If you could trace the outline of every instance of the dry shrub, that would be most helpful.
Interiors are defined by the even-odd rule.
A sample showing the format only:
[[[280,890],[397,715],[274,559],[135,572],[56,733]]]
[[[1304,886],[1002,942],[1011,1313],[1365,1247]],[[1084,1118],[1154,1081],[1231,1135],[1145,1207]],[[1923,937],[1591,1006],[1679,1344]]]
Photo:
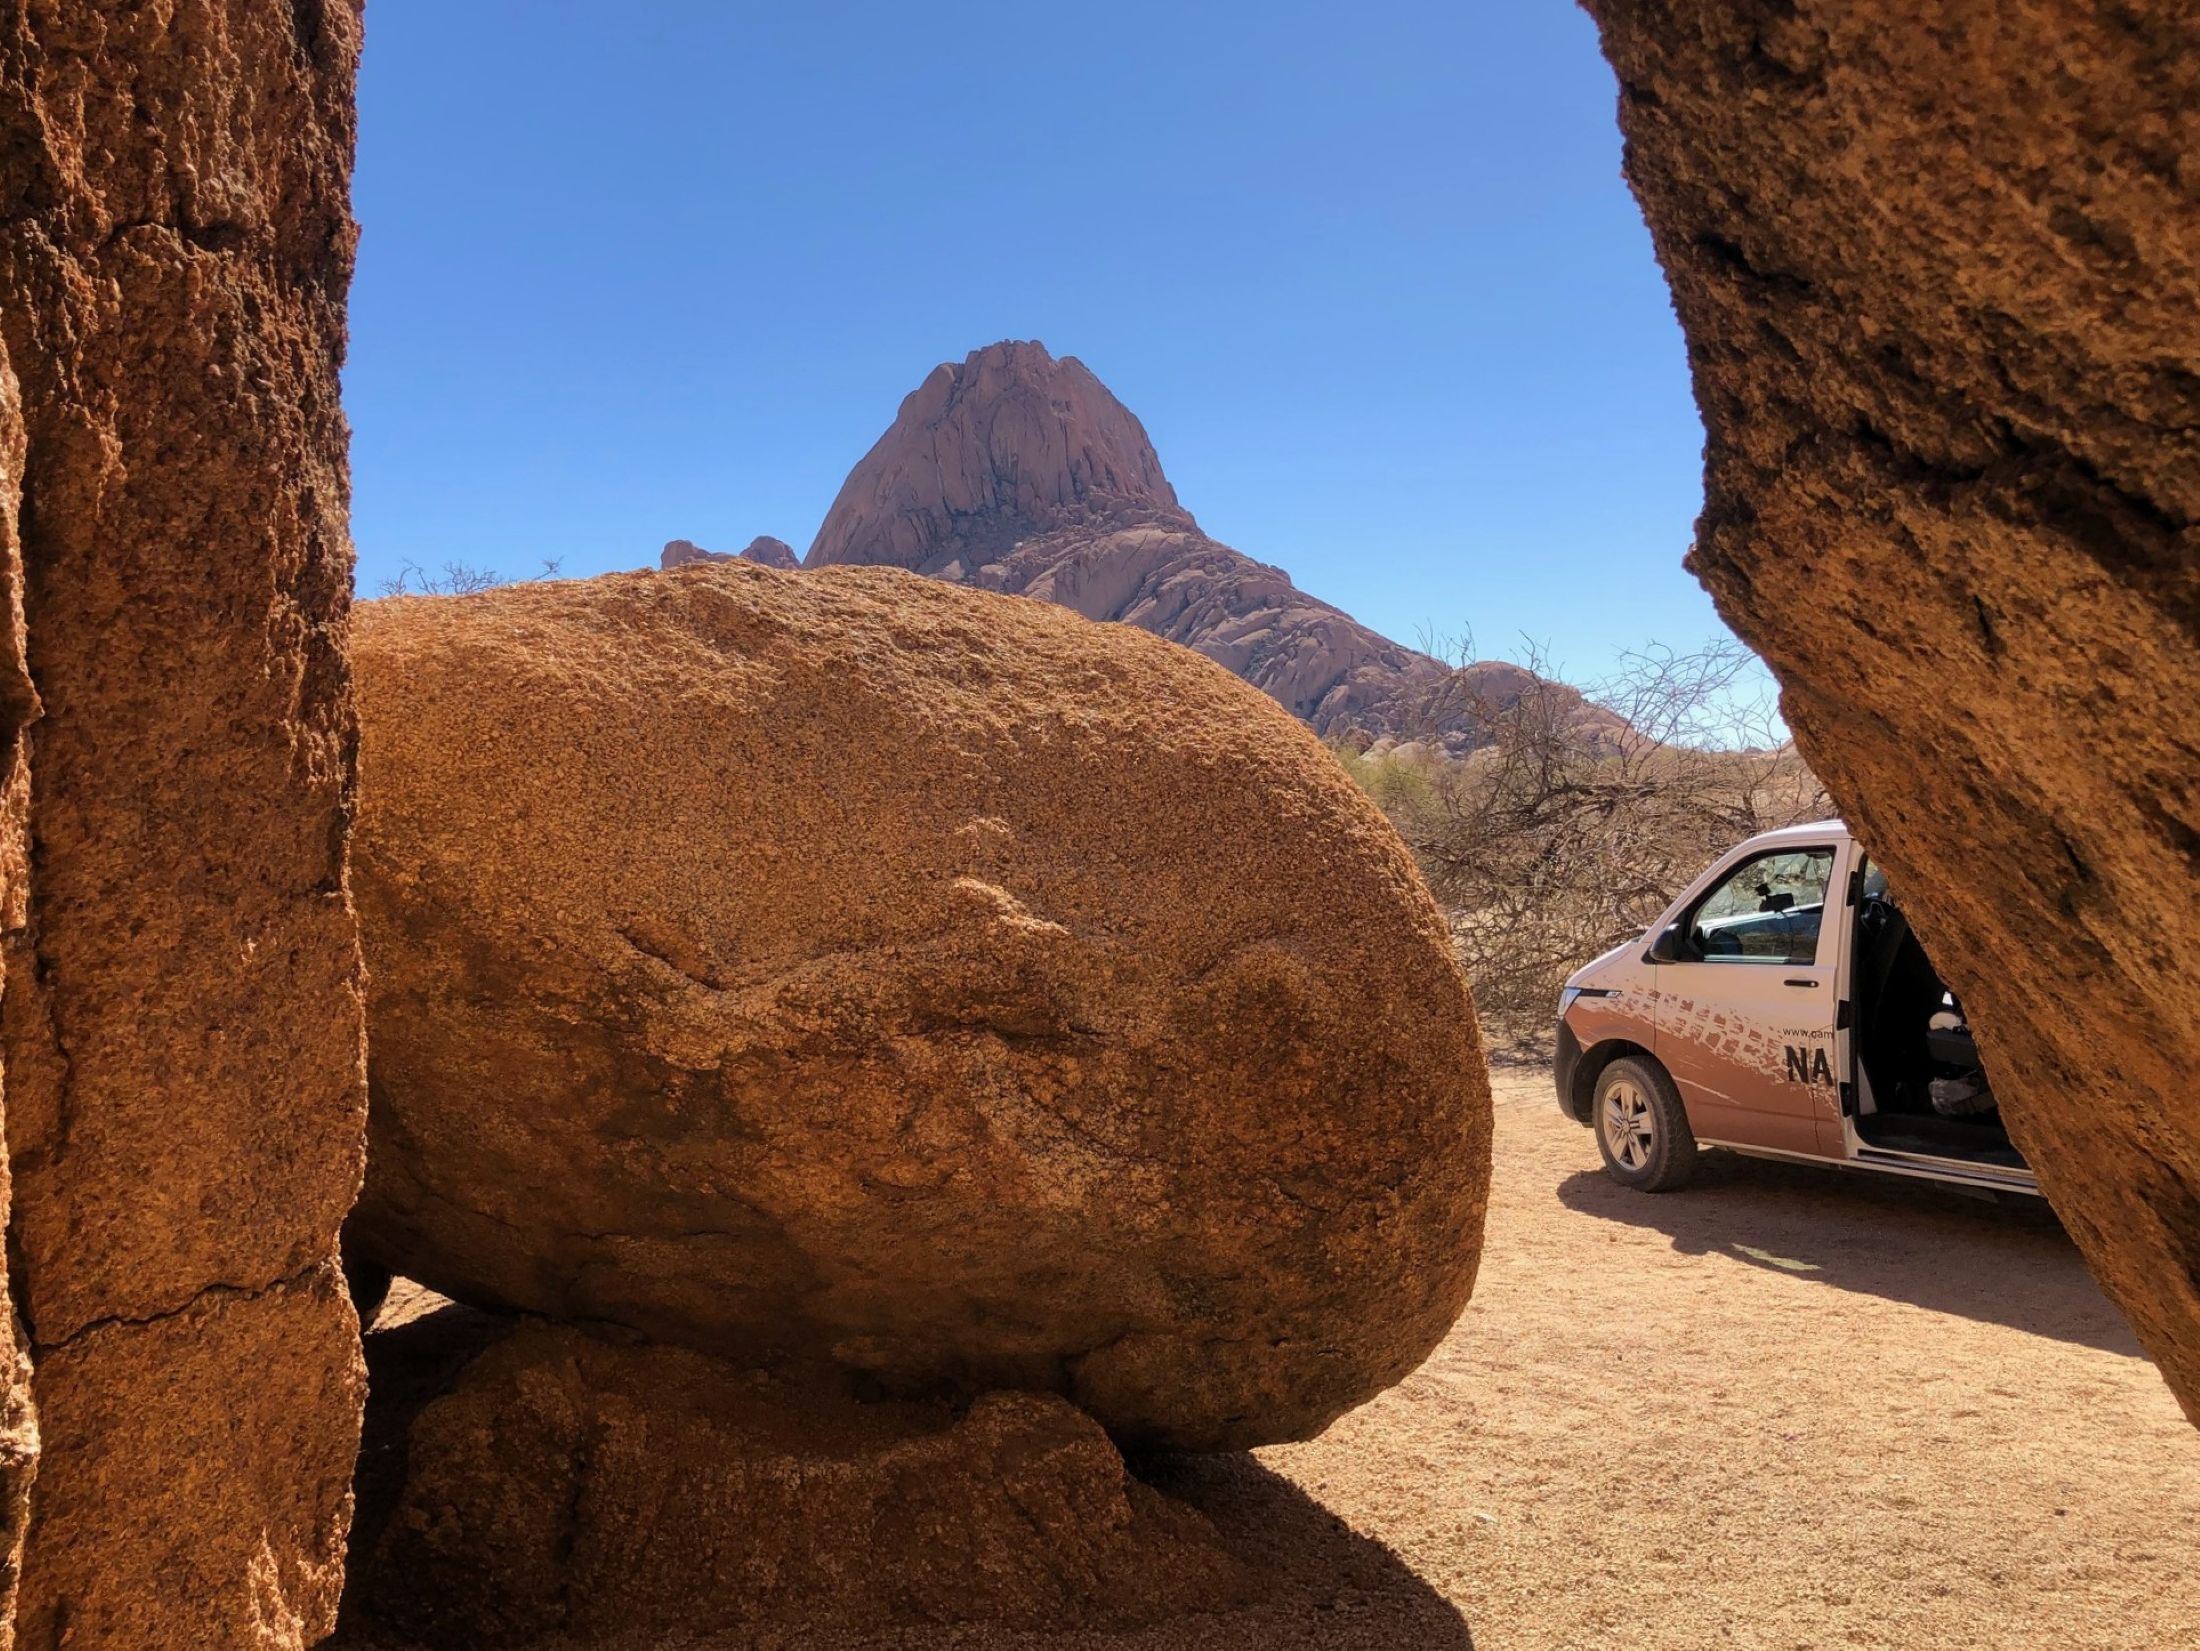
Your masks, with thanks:
[[[1411,728],[1466,730],[1470,752],[1448,756],[1432,737],[1338,754],[1414,849],[1431,887],[1452,913],[1454,933],[1485,1023],[1499,1045],[1546,1033],[1564,977],[1592,958],[1640,933],[1713,858],[1750,834],[1826,815],[1825,792],[1785,737],[1770,689],[1750,691],[1759,667],[1741,644],[1725,639],[1686,654],[1655,646],[1624,656],[1612,676],[1582,691],[1555,679],[1533,647],[1517,671],[1468,666],[1472,640],[1445,650],[1460,663],[1413,711]]]
[[[435,596],[468,595],[495,588],[510,582],[506,575],[492,568],[480,567],[458,561],[446,561],[440,574],[430,573],[419,563],[409,558],[404,560],[397,575],[379,582],[375,593],[381,597],[414,595]],[[554,579],[560,576],[562,562],[558,559],[545,559],[536,578]]]

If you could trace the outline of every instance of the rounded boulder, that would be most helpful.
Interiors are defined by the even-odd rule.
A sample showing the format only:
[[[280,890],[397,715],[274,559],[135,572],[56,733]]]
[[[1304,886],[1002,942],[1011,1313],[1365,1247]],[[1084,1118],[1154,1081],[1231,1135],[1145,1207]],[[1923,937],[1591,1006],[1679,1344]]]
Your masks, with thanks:
[[[881,568],[785,574],[742,563],[363,604],[354,620],[362,783],[351,870],[370,972],[370,1170],[348,1239],[362,1257],[472,1303],[629,1327],[647,1337],[770,1366],[829,1362],[898,1395],[1058,1390],[1127,1442],[1222,1450],[1308,1436],[1411,1371],[1452,1325],[1472,1289],[1488,1181],[1489,1097],[1472,1011],[1441,917],[1394,832],[1333,759],[1284,711],[1207,659],[1134,630]]]

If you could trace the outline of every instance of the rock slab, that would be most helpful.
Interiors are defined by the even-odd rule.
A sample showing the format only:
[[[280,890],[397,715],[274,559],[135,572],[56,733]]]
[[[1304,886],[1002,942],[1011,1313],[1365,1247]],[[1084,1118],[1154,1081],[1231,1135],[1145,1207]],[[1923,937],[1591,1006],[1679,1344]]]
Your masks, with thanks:
[[[2200,982],[2200,431],[2200,12],[2176,0],[1751,4],[1588,0],[1618,78],[1629,173],[1673,288],[1707,431],[1706,503],[1692,562],[1727,618],[1779,673],[1798,745],[1889,871],[1933,956],[1968,1008],[2011,1131],[2091,1264],[2194,1419],[2200,1412]]]
[[[9,395],[6,600],[0,602],[0,916],[8,1146],[14,1186],[8,1257],[45,1432],[17,1606],[26,1644],[82,1651],[305,1647],[332,1626],[363,1392],[356,1323],[331,1278],[336,1235],[361,1176],[364,1120],[363,996],[344,866],[356,735],[344,649],[350,578],[345,430],[338,385],[354,234],[348,213],[357,4],[206,0],[187,6],[14,6],[0,26],[0,330],[20,393]],[[0,1516],[14,1532],[18,1452],[0,1446]],[[18,1439],[18,1393],[0,1403],[0,1433]]]
[[[877,568],[782,574],[739,563],[364,605],[357,628],[364,776],[354,872],[371,970],[372,1114],[369,1181],[351,1232],[363,1255],[461,1300],[600,1322],[752,1363],[801,1358],[862,1372],[898,1393],[1063,1392],[1125,1440],[1224,1449],[1309,1435],[1409,1372],[1452,1324],[1470,1292],[1486,1194],[1489,1113],[1475,1023],[1442,920],[1391,827],[1301,726],[1215,665],[1136,631]]]
[[[768,1645],[789,1632],[867,1632],[973,1623],[1052,1630],[1129,1628],[1241,1602],[1249,1581],[1205,1518],[1136,1481],[1099,1426],[1057,1396],[983,1395],[968,1408],[855,1401],[829,1381],[788,1381],[678,1348],[609,1342],[569,1328],[536,1325],[489,1349],[412,1423],[401,1492],[364,1577],[369,1615],[428,1646],[472,1647],[529,1643],[546,1634],[583,1644],[677,1634],[740,1635],[743,1645]]]

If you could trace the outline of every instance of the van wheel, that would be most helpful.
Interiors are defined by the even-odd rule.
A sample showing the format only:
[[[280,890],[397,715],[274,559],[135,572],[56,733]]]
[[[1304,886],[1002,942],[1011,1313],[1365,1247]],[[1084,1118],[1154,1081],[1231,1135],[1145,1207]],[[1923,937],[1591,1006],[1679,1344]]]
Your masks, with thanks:
[[[1694,1172],[1698,1149],[1680,1098],[1665,1070],[1647,1059],[1625,1058],[1612,1062],[1597,1079],[1594,1108],[1595,1133],[1607,1174],[1626,1187],[1647,1192],[1673,1191],[1686,1184]]]

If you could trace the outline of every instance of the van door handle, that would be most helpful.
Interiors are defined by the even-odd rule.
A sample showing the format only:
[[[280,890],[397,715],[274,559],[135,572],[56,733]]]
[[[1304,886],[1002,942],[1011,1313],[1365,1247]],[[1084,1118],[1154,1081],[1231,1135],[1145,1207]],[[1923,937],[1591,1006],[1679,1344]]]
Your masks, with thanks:
[[[1818,980],[1806,978],[1789,978],[1783,982],[1786,986],[1804,988],[1816,988],[1819,984]]]

